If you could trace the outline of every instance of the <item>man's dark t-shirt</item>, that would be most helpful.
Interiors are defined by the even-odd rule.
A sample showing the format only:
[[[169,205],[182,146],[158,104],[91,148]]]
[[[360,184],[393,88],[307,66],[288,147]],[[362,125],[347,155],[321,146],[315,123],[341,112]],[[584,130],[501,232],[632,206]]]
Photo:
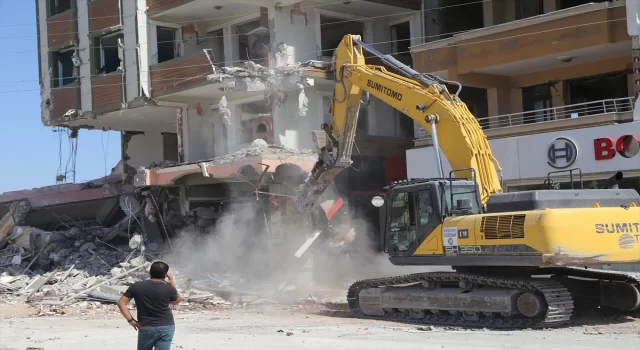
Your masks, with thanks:
[[[178,294],[176,289],[170,285],[162,281],[146,280],[136,282],[128,288],[123,295],[130,299],[134,299],[136,304],[138,321],[139,325],[143,327],[148,326],[163,326],[174,325],[174,321],[172,312],[170,308],[170,302],[178,300]]]

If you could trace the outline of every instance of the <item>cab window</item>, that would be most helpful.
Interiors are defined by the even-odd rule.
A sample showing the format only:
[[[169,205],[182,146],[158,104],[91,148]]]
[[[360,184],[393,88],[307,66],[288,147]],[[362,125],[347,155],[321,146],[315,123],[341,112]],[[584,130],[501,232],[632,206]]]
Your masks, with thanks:
[[[422,190],[417,192],[418,204],[418,220],[420,226],[424,226],[428,225],[431,218],[433,214],[433,203],[431,194],[430,190]]]
[[[391,233],[390,238],[390,245],[392,249],[398,252],[407,252],[416,240],[416,217],[414,197],[413,193],[407,192],[402,192],[394,194],[391,206],[390,221],[390,229]]]
[[[466,199],[471,201],[471,208],[467,214],[476,214],[481,213],[477,203],[476,190],[475,186],[461,185],[454,185],[452,193],[450,186],[446,185],[445,188],[445,194],[444,199],[446,208],[449,213],[456,212],[460,211],[463,208],[458,208],[458,200]],[[453,192],[453,196],[451,195]]]

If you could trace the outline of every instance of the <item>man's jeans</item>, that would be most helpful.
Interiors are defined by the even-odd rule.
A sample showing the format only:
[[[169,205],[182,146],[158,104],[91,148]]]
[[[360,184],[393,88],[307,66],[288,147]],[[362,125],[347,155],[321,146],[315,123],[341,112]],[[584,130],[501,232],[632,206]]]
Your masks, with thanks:
[[[175,330],[175,326],[157,326],[153,327],[144,327],[138,328],[138,350],[159,350],[170,350]]]

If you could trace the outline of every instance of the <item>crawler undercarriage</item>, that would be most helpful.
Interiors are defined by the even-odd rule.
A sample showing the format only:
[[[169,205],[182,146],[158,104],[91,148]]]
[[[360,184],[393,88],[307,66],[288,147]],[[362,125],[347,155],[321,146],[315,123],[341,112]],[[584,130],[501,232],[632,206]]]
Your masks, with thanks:
[[[496,274],[470,269],[459,268],[457,272],[433,272],[358,281],[350,286],[347,297],[349,307],[358,317],[363,318],[451,326],[501,328],[530,328],[555,327],[569,324],[575,310],[590,306],[601,306],[625,312],[640,310],[640,274],[603,270],[564,267],[560,268],[542,268],[524,273]]]

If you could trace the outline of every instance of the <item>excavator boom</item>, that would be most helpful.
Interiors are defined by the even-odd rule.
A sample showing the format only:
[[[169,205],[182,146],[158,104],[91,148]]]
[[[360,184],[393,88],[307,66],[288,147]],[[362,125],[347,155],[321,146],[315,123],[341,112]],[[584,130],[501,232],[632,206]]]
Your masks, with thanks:
[[[346,35],[335,51],[333,59],[333,67],[336,83],[331,109],[331,125],[323,125],[329,140],[328,145],[321,150],[318,162],[297,195],[296,204],[300,210],[307,211],[313,207],[317,199],[340,171],[350,166],[358,114],[363,94],[372,95],[411,118],[432,135],[441,177],[445,177],[439,151],[440,147],[454,169],[465,169],[455,175],[470,179],[474,177],[479,186],[481,203],[485,204],[491,195],[502,192],[499,174],[501,170],[499,163],[493,155],[480,125],[464,103],[455,94],[451,94],[445,85],[446,81],[432,75],[419,73],[388,55],[384,55],[361,41],[358,35]],[[385,67],[365,64],[364,50],[375,56],[403,75],[399,75],[388,71]]]

